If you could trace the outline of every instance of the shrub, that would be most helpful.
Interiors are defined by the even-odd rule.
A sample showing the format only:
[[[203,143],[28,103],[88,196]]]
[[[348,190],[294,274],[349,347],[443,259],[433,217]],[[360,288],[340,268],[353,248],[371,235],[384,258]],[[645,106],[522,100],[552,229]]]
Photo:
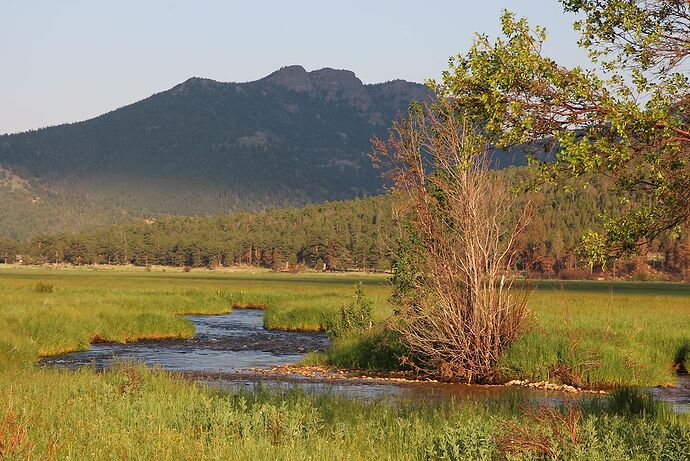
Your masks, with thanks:
[[[594,278],[590,271],[576,268],[567,268],[561,269],[558,273],[558,277],[563,280],[588,280]]]
[[[37,293],[52,293],[54,290],[54,285],[49,283],[43,282],[40,282],[36,283],[35,288],[34,288]]]
[[[338,316],[328,322],[327,329],[331,338],[336,338],[355,331],[364,331],[372,328],[372,323],[373,302],[365,295],[362,282],[358,282],[355,286],[354,301],[348,305],[345,305],[340,308]]]
[[[401,365],[400,359],[406,351],[394,332],[380,324],[366,330],[354,332],[334,339],[330,346],[323,352],[314,353],[310,356],[305,357],[304,363],[325,364],[341,368],[366,369],[380,371],[396,371],[409,369]]]
[[[632,280],[637,281],[644,282],[654,280],[654,277],[648,272],[644,270],[641,270],[637,272],[632,276]]]
[[[374,140],[374,160],[391,182],[403,230],[396,262],[393,268],[394,301],[397,305],[397,321],[392,324],[400,336],[400,341],[410,350],[409,363],[419,371],[445,379],[472,382],[487,382],[496,379],[498,358],[522,333],[529,314],[526,305],[528,292],[511,290],[513,282],[510,271],[519,257],[517,243],[531,217],[531,206],[523,206],[516,220],[508,212],[515,207],[515,197],[490,169],[491,160],[481,130],[460,114],[462,110],[451,99],[431,105],[414,108],[408,117],[395,124],[388,142]]]

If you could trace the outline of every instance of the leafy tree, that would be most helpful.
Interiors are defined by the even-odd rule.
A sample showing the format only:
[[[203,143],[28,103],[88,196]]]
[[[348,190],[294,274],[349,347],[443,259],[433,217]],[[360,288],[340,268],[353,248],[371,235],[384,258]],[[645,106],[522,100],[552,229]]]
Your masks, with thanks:
[[[583,13],[585,18],[574,25],[582,34],[579,44],[589,50],[596,69],[567,68],[542,54],[542,46],[547,37],[544,27],[531,28],[526,20],[505,11],[501,19],[503,36],[494,40],[479,34],[469,52],[451,60],[450,70],[445,72],[441,81],[432,83],[441,97],[453,98],[473,120],[480,122],[486,135],[499,147],[528,146],[540,173],[540,183],[570,184],[572,179],[604,175],[613,178],[620,197],[620,213],[606,213],[603,218],[603,233],[591,230],[583,240],[583,250],[593,261],[604,262],[609,255],[618,256],[634,252],[663,233],[677,233],[690,216],[690,131],[688,116],[690,96],[687,68],[680,66],[690,52],[690,3],[684,0],[563,0],[565,11]],[[555,153],[555,162],[537,161],[538,155],[545,152]]]

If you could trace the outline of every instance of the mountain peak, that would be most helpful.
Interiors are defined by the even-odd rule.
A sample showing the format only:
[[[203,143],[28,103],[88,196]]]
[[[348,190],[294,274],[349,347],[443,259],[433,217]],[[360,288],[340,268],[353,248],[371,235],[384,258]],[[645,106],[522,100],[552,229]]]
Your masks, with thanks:
[[[326,67],[321,69],[310,72],[309,73],[310,78],[315,82],[345,85],[361,85],[363,84],[353,71],[342,69],[337,69]]]
[[[346,99],[350,104],[362,110],[366,110],[372,106],[371,98],[365,86],[353,71],[340,69],[324,68],[315,71],[309,72],[309,76],[315,88],[325,97],[326,101],[330,101],[342,98]]]
[[[171,89],[173,94],[187,93],[190,89],[197,88],[202,88],[207,90],[218,86],[223,84],[219,82],[211,79],[198,77],[194,76],[177,85]]]
[[[83,122],[31,132],[0,137],[0,166],[13,174],[0,172],[0,216],[10,206],[17,211],[18,220],[0,219],[0,235],[8,229],[22,229],[23,237],[43,232],[46,220],[37,218],[34,210],[55,210],[50,226],[56,229],[83,224],[82,213],[94,220],[122,216],[173,214],[182,215],[297,205],[382,192],[381,182],[367,155],[372,137],[384,138],[391,123],[426,88],[417,84],[396,83],[366,86],[352,71],[327,68],[309,72],[300,66],[289,66],[278,70],[258,81],[244,82],[222,82],[194,77],[143,100]],[[14,205],[6,205],[3,201],[9,190],[17,198]],[[28,205],[32,197],[42,197],[41,207]],[[29,192],[19,191],[18,184]]]
[[[301,92],[310,92],[313,88],[309,74],[301,65],[293,65],[289,66],[283,67],[261,80],[267,81],[294,91]]]
[[[348,70],[328,68],[328,67],[308,72],[300,65],[293,65],[279,69],[261,80],[298,92],[305,92],[314,96],[318,95],[329,102],[341,99],[346,101],[351,105],[365,111],[373,105],[365,85],[352,71]]]

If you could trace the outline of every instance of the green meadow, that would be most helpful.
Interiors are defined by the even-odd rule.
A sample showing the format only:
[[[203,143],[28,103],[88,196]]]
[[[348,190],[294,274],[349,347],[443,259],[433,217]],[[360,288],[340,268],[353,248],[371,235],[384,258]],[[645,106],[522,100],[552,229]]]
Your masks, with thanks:
[[[444,406],[425,404],[396,405],[384,400],[364,402],[331,395],[306,394],[297,389],[280,392],[267,390],[223,392],[190,383],[171,374],[135,366],[125,366],[100,375],[93,371],[21,370],[0,373],[0,458],[10,460],[40,459],[119,460],[346,460],[530,460],[534,459],[613,460],[687,460],[690,443],[690,418],[677,414],[644,396],[615,395],[598,404],[585,404],[553,411],[525,411],[526,403],[516,395],[488,401]]]
[[[400,406],[389,400],[360,401],[294,390],[223,391],[186,381],[178,376],[128,363],[102,374],[89,369],[74,371],[35,368],[39,356],[89,348],[91,341],[132,341],[145,338],[187,337],[195,334],[191,323],[177,313],[225,313],[235,307],[264,307],[267,328],[321,330],[353,296],[353,285],[361,279],[366,295],[374,302],[376,326],[368,333],[341,337],[327,352],[306,356],[306,362],[346,367],[395,368],[395,344],[381,345],[382,327],[393,312],[387,301],[390,291],[385,276],[361,274],[287,274],[268,272],[238,272],[120,269],[52,269],[0,267],[0,459],[269,459],[273,460],[406,459],[491,460],[564,459],[598,460],[621,459],[690,459],[690,421],[687,415],[678,415],[647,396],[623,388],[599,403],[578,403],[552,411],[529,410],[517,391],[496,399],[459,404],[408,403]],[[503,358],[503,378],[545,379],[596,386],[673,384],[675,371],[686,360],[690,313],[690,286],[675,284],[588,282],[539,282],[530,302],[534,317],[528,332]]]
[[[381,275],[308,273],[296,275],[270,272],[225,272],[203,271],[185,273],[175,269],[147,272],[141,269],[119,270],[1,268],[0,273],[0,324],[0,362],[4,368],[30,365],[41,356],[88,348],[91,341],[120,341],[192,336],[194,332],[190,322],[177,314],[208,314],[228,312],[233,307],[265,307],[264,324],[271,329],[323,330],[340,307],[352,301],[354,283],[362,280],[366,295],[373,301],[375,325],[371,332],[341,338],[325,353],[308,355],[307,362],[343,367],[391,369],[397,366],[395,341],[381,341],[383,325],[393,312],[388,300],[390,290],[386,277]],[[503,379],[549,380],[585,386],[668,385],[674,383],[676,371],[684,368],[690,348],[690,286],[682,284],[630,282],[573,282],[542,281],[533,283],[530,307],[534,315],[526,333],[505,355],[501,364]]]

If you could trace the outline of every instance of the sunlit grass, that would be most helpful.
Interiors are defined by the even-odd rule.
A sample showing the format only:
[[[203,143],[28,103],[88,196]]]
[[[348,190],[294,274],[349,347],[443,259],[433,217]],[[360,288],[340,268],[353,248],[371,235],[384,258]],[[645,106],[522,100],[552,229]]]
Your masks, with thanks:
[[[190,273],[134,270],[57,270],[29,268],[12,269],[2,268],[0,274],[0,366],[32,363],[38,356],[88,348],[91,340],[128,341],[144,338],[186,337],[194,334],[190,321],[172,314],[226,312],[233,306],[266,306],[264,320],[267,328],[321,331],[341,306],[352,301],[354,283],[363,279],[365,293],[374,303],[374,317],[381,323],[393,313],[388,302],[390,287],[385,276],[362,274],[287,274],[262,271],[228,273],[208,271]],[[654,385],[673,384],[679,358],[687,360],[687,346],[690,342],[690,285],[666,283],[603,282],[539,282],[529,303],[535,317],[525,336],[510,348],[501,361],[503,379],[524,378],[535,380],[568,381],[582,385]],[[390,368],[399,349],[394,343],[372,351],[379,332],[343,338],[326,354],[310,356],[309,361],[347,367]],[[40,284],[52,287],[52,291],[35,289]]]
[[[634,384],[643,385],[675,384],[675,364],[679,349],[690,341],[690,286],[678,284],[618,282],[571,282],[564,284],[542,282],[533,295],[529,305],[534,314],[531,331],[514,345],[503,359],[511,377],[553,380],[559,376],[555,370],[560,364],[570,370],[576,381],[583,385],[605,384],[610,385]]]
[[[513,394],[495,400],[444,406],[411,402],[400,405],[387,400],[369,402],[351,401],[332,395],[311,395],[298,390],[242,392],[207,389],[171,374],[127,364],[102,374],[86,368],[76,372],[32,367],[40,355],[87,348],[92,340],[132,341],[141,338],[188,336],[194,333],[191,323],[177,313],[225,313],[234,305],[266,305],[265,324],[273,328],[321,329],[341,305],[351,302],[354,282],[364,278],[366,294],[374,301],[376,319],[381,322],[391,315],[386,277],[361,275],[242,273],[57,270],[0,268],[0,445],[3,459],[194,459],[301,460],[436,459],[477,460],[505,459],[501,446],[502,437],[515,435],[515,427],[525,428],[541,436],[551,447],[575,459],[683,459],[690,444],[690,427],[687,415],[678,415],[632,391],[615,392],[610,401],[583,407],[576,445],[554,431],[552,423],[523,413],[525,402]],[[673,362],[687,357],[690,288],[671,284],[612,284],[600,283],[541,284],[531,300],[534,317],[531,331],[510,350],[503,362],[505,377],[554,378],[554,366],[562,363],[586,383],[659,383],[673,381]],[[327,355],[312,354],[306,359],[318,363],[386,369],[395,368],[395,343],[388,342],[389,349],[380,347],[383,330],[379,324],[372,332],[343,337]],[[521,455],[507,455],[507,459],[533,459],[542,455],[529,451]]]
[[[616,401],[584,408],[575,443],[561,434],[551,420],[536,419],[524,412],[526,402],[515,395],[459,405],[440,405],[418,402],[399,404],[386,400],[363,401],[349,400],[330,394],[308,394],[299,390],[277,391],[262,389],[251,392],[214,390],[195,385],[176,376],[142,367],[126,365],[104,374],[85,369],[74,372],[43,369],[0,373],[0,444],[5,459],[68,459],[91,460],[121,459],[192,460],[220,459],[247,460],[403,460],[428,459],[477,460],[506,459],[501,451],[501,437],[514,436],[516,426],[541,434],[545,443],[572,459],[602,460],[617,459],[683,459],[690,444],[690,429],[687,416],[676,415],[651,402],[633,405]],[[537,451],[508,457],[514,460],[543,459]]]

